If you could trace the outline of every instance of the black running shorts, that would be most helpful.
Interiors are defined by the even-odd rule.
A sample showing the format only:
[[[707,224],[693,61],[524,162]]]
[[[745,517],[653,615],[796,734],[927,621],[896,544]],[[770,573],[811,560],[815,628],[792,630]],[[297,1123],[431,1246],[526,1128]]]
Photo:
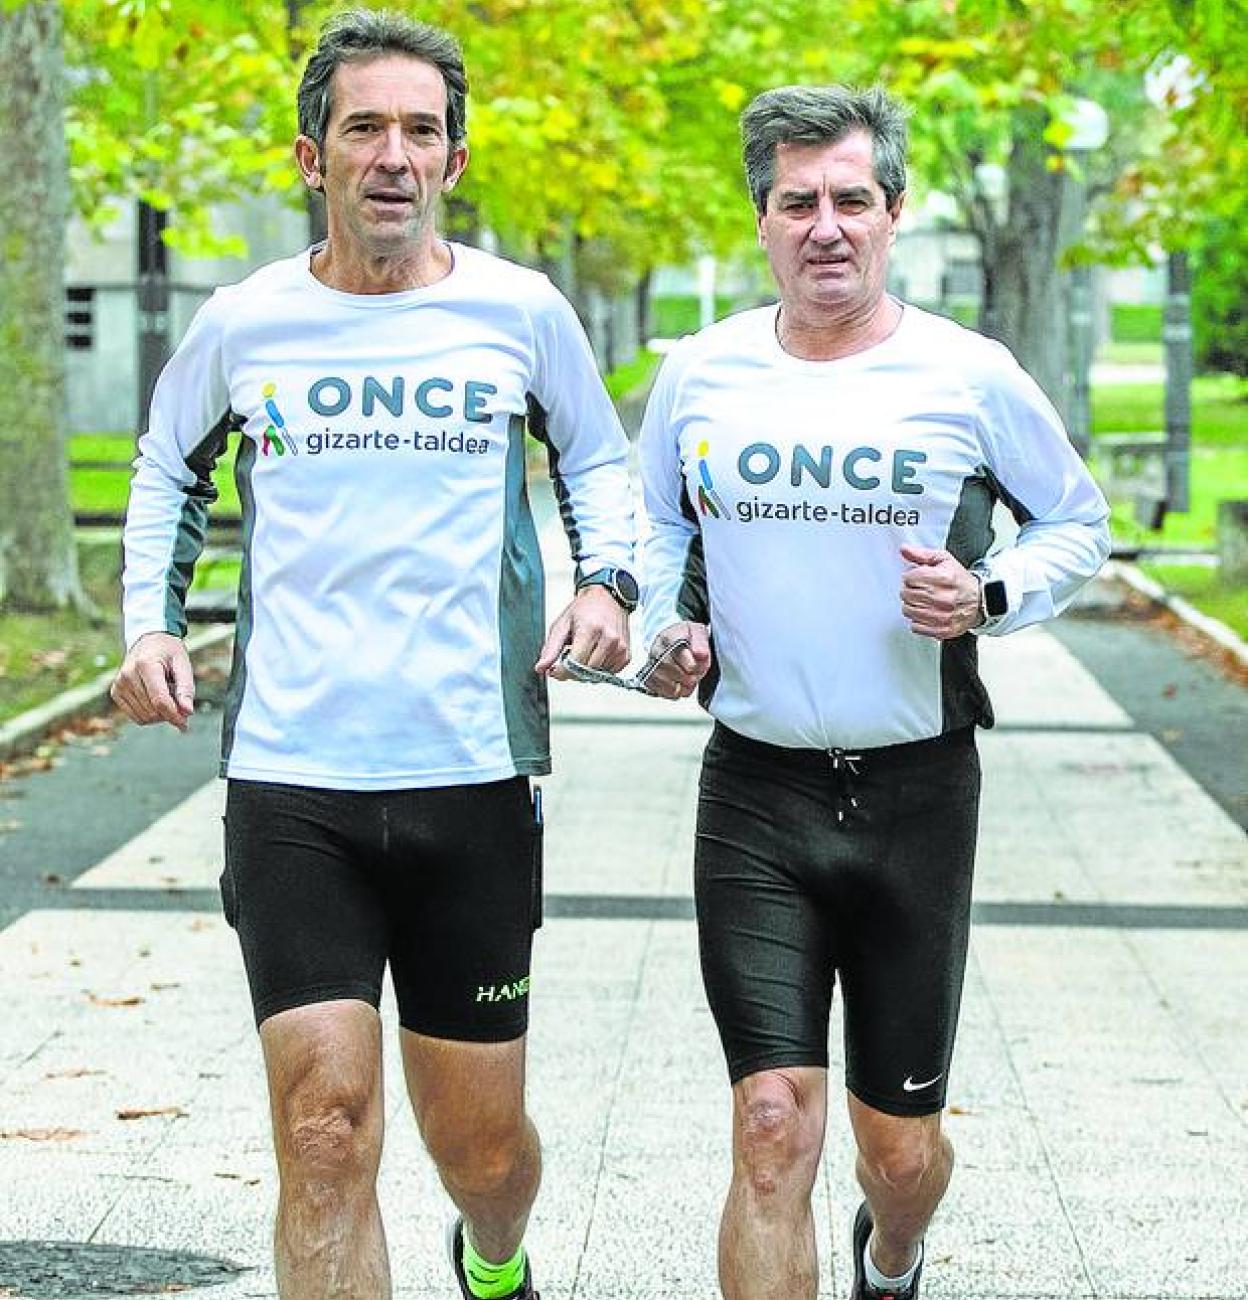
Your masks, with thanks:
[[[239,934],[257,1025],[283,1009],[349,997],[379,1005],[384,967],[389,963],[402,1026],[426,1035],[462,1041],[508,1041],[526,1031],[532,935],[541,920],[541,826],[526,777],[486,784],[396,791],[354,792],[235,780],[228,787],[221,891],[226,918]]]
[[[695,887],[703,977],[733,1082],[757,1071],[784,1066],[826,1067],[829,1016],[835,977],[842,985],[847,1087],[864,1103],[886,1113],[907,1116],[937,1112],[944,1106],[967,950],[980,773],[972,729],[928,740],[847,754],[783,748],[748,739],[717,723],[704,755],[697,823]]]

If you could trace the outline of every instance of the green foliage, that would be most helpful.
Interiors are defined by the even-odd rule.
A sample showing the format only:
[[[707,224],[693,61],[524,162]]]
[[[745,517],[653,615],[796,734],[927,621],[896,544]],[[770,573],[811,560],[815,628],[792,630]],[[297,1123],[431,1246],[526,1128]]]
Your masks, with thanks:
[[[1231,628],[1242,639],[1248,640],[1248,586],[1232,584],[1224,580],[1216,567],[1208,566],[1177,565],[1149,560],[1140,565],[1143,571],[1173,594],[1183,597],[1202,612]]]
[[[1200,368],[1225,370],[1248,377],[1248,227],[1241,219],[1214,221],[1205,228],[1197,244],[1192,289],[1192,312],[1196,363]]]
[[[1162,335],[1162,307],[1157,304],[1116,303],[1111,305],[1111,334],[1114,342],[1147,343],[1160,342]]]
[[[1241,211],[1248,172],[1242,125],[1248,100],[1248,23],[1230,23],[1220,0],[1132,0],[1129,21],[1113,21],[1091,0],[846,0],[831,9],[799,0],[578,0],[391,0],[392,6],[453,30],[464,44],[473,87],[469,127],[474,159],[459,192],[474,223],[491,226],[521,255],[552,259],[577,246],[585,281],[610,289],[637,272],[705,250],[726,254],[754,238],[740,170],[737,113],[758,90],[783,83],[881,80],[913,106],[915,184],[929,181],[957,195],[971,224],[987,229],[996,221],[978,164],[1008,163],[1022,123],[1038,121],[1052,168],[1073,169],[1066,112],[1074,95],[1091,95],[1112,112],[1110,144],[1089,163],[1088,179],[1103,196],[1100,245],[1137,258],[1159,237],[1182,242],[1196,213]],[[209,204],[254,192],[301,196],[289,151],[294,132],[293,96],[302,56],[326,14],[342,5],[319,0],[196,0],[67,0],[67,42],[76,88],[67,126],[78,205],[89,220],[108,221],[115,202],[142,197],[171,213],[170,242],[189,251],[225,251],[207,216]],[[1194,101],[1163,114],[1149,107],[1141,92],[1143,70],[1176,52],[1188,53],[1199,76]]]
[[[170,214],[169,244],[188,254],[217,255],[241,252],[238,240],[219,237],[212,228],[209,206],[260,192],[298,193],[289,154],[295,123],[293,103],[296,72],[286,7],[275,3],[235,5],[224,0],[199,0],[193,5],[164,0],[70,0],[66,5],[66,55],[75,87],[66,122],[74,196],[80,214],[93,225],[104,226],[115,218],[119,202],[141,199]]]

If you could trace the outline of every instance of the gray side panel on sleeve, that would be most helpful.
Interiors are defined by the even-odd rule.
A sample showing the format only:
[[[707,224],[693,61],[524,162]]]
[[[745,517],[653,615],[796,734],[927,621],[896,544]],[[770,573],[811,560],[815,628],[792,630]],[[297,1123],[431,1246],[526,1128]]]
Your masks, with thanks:
[[[682,569],[682,578],[677,597],[677,610],[683,620],[711,625],[711,615],[704,549],[703,535],[700,530],[691,539]],[[708,707],[720,680],[719,664],[715,657],[712,635],[712,659],[710,668],[698,685],[698,700],[704,708]],[[697,516],[688,497],[687,491],[682,487],[681,502],[682,513],[692,521],[697,521]]]
[[[990,699],[978,673],[977,657],[978,639],[969,632],[941,643],[941,683],[942,731],[947,732],[973,725],[991,728],[995,721]],[[950,521],[945,547],[962,565],[969,567],[987,553],[993,541],[992,512],[997,495],[995,482],[984,472],[964,480],[958,504]]]
[[[532,669],[544,639],[544,576],[537,533],[527,493],[525,457],[525,418],[515,415],[509,423],[506,471],[504,528],[501,561],[498,620],[500,643],[502,697],[510,751],[519,775],[536,775],[550,771],[548,703],[546,681]]]
[[[185,489],[185,498],[179,518],[173,548],[165,578],[165,629],[174,635],[184,637],[187,631],[186,602],[196,563],[203,550],[208,528],[208,509],[218,496],[212,477],[217,460],[226,447],[229,430],[233,427],[233,413],[227,410],[194,448],[184,458],[187,466],[195,476],[195,482]]]
[[[252,439],[243,437],[235,462],[235,476],[242,512],[242,553],[236,611],[233,654],[222,725],[222,746],[221,775],[224,776],[234,741],[235,729],[246,686],[246,652],[253,625],[252,552],[255,527],[255,506],[251,475],[256,455],[256,445]]]
[[[527,414],[529,432],[546,447],[550,474],[564,530],[574,556],[579,556],[582,548],[582,540],[566,482],[560,470],[560,459],[558,450],[549,439],[546,412],[530,393]],[[577,581],[583,576],[578,562],[576,576]]]

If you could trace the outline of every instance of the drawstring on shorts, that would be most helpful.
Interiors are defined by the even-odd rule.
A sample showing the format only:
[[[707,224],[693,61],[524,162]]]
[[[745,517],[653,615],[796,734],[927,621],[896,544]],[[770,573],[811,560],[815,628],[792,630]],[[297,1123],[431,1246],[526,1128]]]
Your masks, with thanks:
[[[837,824],[842,825],[850,813],[856,811],[861,807],[852,781],[860,775],[859,765],[864,757],[861,753],[847,751],[841,748],[833,748],[827,751],[832,761],[832,768],[835,784]]]

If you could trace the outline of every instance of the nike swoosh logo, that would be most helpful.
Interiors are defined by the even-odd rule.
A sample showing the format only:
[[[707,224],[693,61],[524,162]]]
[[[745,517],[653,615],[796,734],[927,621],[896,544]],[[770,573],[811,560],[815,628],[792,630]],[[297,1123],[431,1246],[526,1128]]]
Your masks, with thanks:
[[[929,1087],[938,1082],[943,1075],[943,1071],[929,1080],[919,1083],[915,1083],[910,1076],[903,1083],[903,1090],[909,1093],[921,1091]]]

